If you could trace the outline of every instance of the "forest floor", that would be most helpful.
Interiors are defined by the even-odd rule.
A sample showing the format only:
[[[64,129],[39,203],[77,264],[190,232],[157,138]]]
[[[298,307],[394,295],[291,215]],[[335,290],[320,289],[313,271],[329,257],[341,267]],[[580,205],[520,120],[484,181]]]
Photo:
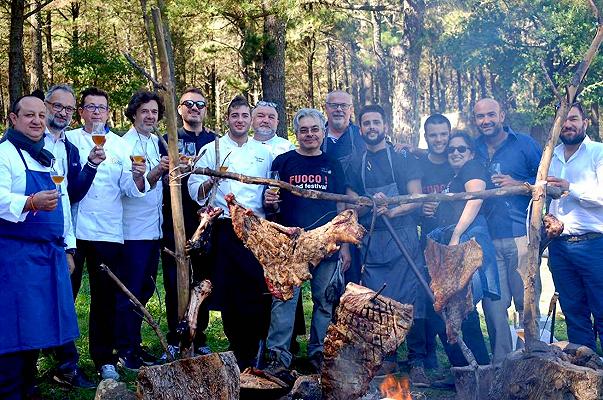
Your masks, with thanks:
[[[67,389],[60,386],[52,380],[53,370],[56,365],[53,359],[48,356],[41,355],[38,363],[39,375],[39,382],[43,398],[49,400],[94,400],[95,390]],[[98,382],[99,378],[89,357],[88,346],[88,334],[89,290],[87,274],[85,274],[76,304],[81,336],[76,342],[80,356],[80,366],[88,377]],[[219,312],[211,311],[209,330],[206,331],[210,348],[215,352],[228,350],[228,341],[224,335]],[[147,306],[150,312],[160,323],[163,332],[167,333],[167,323],[164,311],[164,294],[161,268],[157,278],[157,284],[159,296],[155,295]],[[309,335],[309,327],[312,305],[309,286],[305,285],[303,291],[307,330],[308,334],[300,337],[300,367],[304,362],[307,342]],[[451,400],[455,398],[455,392],[429,389],[417,389],[411,388],[413,399]],[[150,353],[160,356],[163,352],[157,337],[148,325],[144,323],[142,332],[143,344]],[[136,374],[120,369],[121,378],[132,390],[136,390]],[[447,370],[449,364],[442,346],[438,340],[437,356],[440,363],[440,373]],[[560,340],[566,340],[565,322],[562,317],[558,317],[555,336]],[[401,376],[405,375],[409,368],[405,366],[406,350],[404,344],[399,351],[399,358],[401,366]],[[482,328],[488,344],[487,333],[482,315]],[[435,377],[436,373],[428,372],[431,378]]]

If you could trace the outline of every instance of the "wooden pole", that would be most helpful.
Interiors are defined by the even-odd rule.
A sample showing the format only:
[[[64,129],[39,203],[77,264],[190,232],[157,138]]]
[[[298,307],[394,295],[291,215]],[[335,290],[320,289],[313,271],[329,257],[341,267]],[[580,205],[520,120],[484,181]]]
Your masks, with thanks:
[[[373,199],[365,196],[349,195],[343,195],[300,188],[282,181],[258,177],[254,177],[236,173],[215,171],[209,168],[196,168],[191,172],[199,174],[221,178],[231,179],[245,183],[272,186],[277,186],[298,196],[306,198],[326,200],[371,207],[374,205],[373,200],[377,205],[386,204],[403,204],[427,202],[454,201],[460,201],[517,195],[531,195],[533,189],[532,185],[525,183],[521,185],[473,192],[449,193],[421,194],[404,195],[389,197],[382,199]],[[562,193],[560,189],[551,187],[547,194],[553,198],[559,198]]]
[[[524,329],[526,349],[528,352],[541,351],[547,348],[544,343],[539,340],[535,302],[535,281],[540,259],[539,255],[540,235],[542,224],[542,214],[545,204],[547,191],[553,188],[545,185],[554,150],[564,123],[571,106],[575,101],[580,86],[603,40],[603,22],[600,17],[600,13],[593,0],[588,0],[589,4],[593,10],[597,19],[598,27],[596,34],[575,73],[570,84],[566,89],[565,97],[560,97],[560,104],[552,127],[542,155],[532,195],[533,200],[530,217],[530,224],[528,234],[528,263],[526,268],[520,268],[520,272],[524,285]],[[559,93],[557,89],[553,88],[554,93]]]
[[[187,307],[189,301],[190,283],[189,260],[185,252],[186,238],[182,205],[181,180],[177,176],[178,172],[179,158],[177,144],[178,140],[174,82],[171,78],[172,74],[168,57],[168,51],[166,43],[166,34],[159,9],[153,6],[152,11],[159,59],[161,68],[161,85],[166,89],[161,92],[165,105],[165,112],[168,137],[168,151],[170,170],[170,177],[169,182],[175,244],[174,252],[176,257],[177,273],[178,313],[179,320],[185,318]]]

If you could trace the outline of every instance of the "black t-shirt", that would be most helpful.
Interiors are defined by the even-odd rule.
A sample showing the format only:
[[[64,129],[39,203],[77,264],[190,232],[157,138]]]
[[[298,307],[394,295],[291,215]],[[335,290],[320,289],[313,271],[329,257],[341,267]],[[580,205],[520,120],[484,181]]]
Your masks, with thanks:
[[[276,157],[272,164],[272,171],[278,171],[280,180],[301,188],[340,194],[344,194],[346,189],[345,177],[340,162],[323,153],[317,156],[307,156],[299,154],[296,150],[292,150]],[[279,222],[286,226],[298,226],[309,230],[323,225],[333,219],[337,214],[336,202],[323,200],[313,200],[294,195],[288,191],[282,189],[279,193],[281,200]]]
[[[441,164],[437,164],[430,161],[427,155],[423,155],[417,158],[418,165],[423,174],[421,182],[422,182],[422,193],[427,194],[440,193],[444,191],[454,176],[454,171],[447,161]],[[419,220],[421,227],[422,236],[430,232],[438,226],[437,221],[435,217],[425,217],[421,216]],[[421,209],[419,207],[419,215]]]
[[[474,179],[478,179],[486,182],[489,178],[486,170],[481,163],[476,160],[469,160],[453,178],[450,182],[447,188],[447,192],[452,193],[456,193],[465,192],[465,183]],[[453,202],[441,202],[436,213],[436,218],[438,222],[438,226],[444,226],[456,224],[460,218],[466,204],[466,201],[455,201]],[[482,213],[482,209],[480,209],[480,213]]]
[[[182,198],[183,212],[186,235],[190,238],[197,228],[199,223],[197,212],[200,207],[198,203],[190,197],[187,189],[188,175],[182,179]],[[174,240],[172,211],[171,210],[171,199],[169,186],[164,179],[163,192],[163,223],[162,227],[164,238],[165,245],[171,244]],[[198,135],[188,131],[183,128],[178,128],[178,138],[183,139],[184,143],[195,143],[197,152],[206,144],[212,142],[215,137],[214,133],[205,129]],[[163,156],[167,155],[167,151],[160,141],[160,154]],[[164,135],[164,139],[168,142],[168,135]]]

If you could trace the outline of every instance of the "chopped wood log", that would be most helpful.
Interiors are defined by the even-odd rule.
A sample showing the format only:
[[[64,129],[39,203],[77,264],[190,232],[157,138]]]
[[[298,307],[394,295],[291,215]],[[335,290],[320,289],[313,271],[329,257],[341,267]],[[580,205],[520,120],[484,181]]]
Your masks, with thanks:
[[[339,243],[346,243],[359,244],[366,231],[358,222],[356,212],[352,210],[345,210],[328,223],[318,228],[308,231],[295,227],[286,227],[258,217],[237,203],[233,195],[229,194],[225,197],[229,206],[233,227],[236,234],[250,250],[262,265],[267,286],[271,293],[277,298],[287,301],[293,297],[294,286],[299,286],[306,280],[311,278],[309,266],[315,267],[325,258],[339,250]]]
[[[470,283],[474,274],[482,264],[483,253],[481,247],[473,238],[466,242],[453,246],[443,245],[428,237],[425,253],[425,260],[432,280],[430,286],[433,291],[435,299],[433,309],[437,312],[445,311],[443,315],[446,323],[448,342],[452,344],[456,343],[460,332],[462,322],[473,308],[473,301]]]
[[[324,344],[324,362],[321,374],[323,396],[325,400],[351,400],[359,398],[367,392],[370,382],[382,364],[385,355],[395,351],[404,340],[412,324],[413,305],[401,304],[384,296],[378,295],[372,290],[349,282],[336,312],[336,322],[329,326]]]
[[[183,359],[159,366],[143,367],[139,370],[138,378],[137,397],[141,400],[175,400],[208,399],[235,400],[239,399],[240,384],[239,371],[234,354],[230,352],[225,352]]]

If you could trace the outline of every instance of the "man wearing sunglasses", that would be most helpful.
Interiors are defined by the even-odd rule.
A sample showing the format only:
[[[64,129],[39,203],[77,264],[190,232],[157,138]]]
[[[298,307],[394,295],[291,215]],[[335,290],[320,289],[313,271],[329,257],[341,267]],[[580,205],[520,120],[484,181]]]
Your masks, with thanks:
[[[216,134],[203,124],[207,114],[207,101],[201,90],[196,87],[190,87],[183,92],[179,101],[178,112],[182,119],[183,126],[178,129],[178,139],[183,141],[184,146],[194,144],[197,154],[201,148],[215,139]],[[161,251],[162,268],[164,281],[166,310],[168,329],[167,339],[168,349],[174,356],[177,352],[179,347],[179,337],[176,331],[178,323],[177,268],[175,258]],[[162,246],[171,249],[175,248],[170,190],[168,184],[163,184],[163,239]],[[209,322],[209,310],[205,301],[199,310],[197,324],[197,333],[195,337],[194,348],[196,353],[202,355],[212,352],[207,345],[206,336],[204,332]],[[182,201],[185,230],[189,236],[197,229],[198,223],[197,212],[200,208],[199,204],[187,195],[182,195]],[[191,254],[191,261],[195,280],[201,280],[208,277],[201,272],[207,269],[201,268],[208,263],[206,259],[196,254]],[[186,187],[188,183],[188,176],[182,179],[182,187]],[[163,156],[167,155],[167,150],[161,145],[160,149]],[[168,141],[168,134],[163,137]],[[162,359],[167,360],[167,354]]]
[[[501,294],[501,300],[495,300],[485,297],[483,303],[488,331],[493,351],[492,363],[496,364],[503,361],[506,355],[513,350],[507,312],[512,300],[521,318],[523,314],[524,286],[517,268],[527,264],[527,239],[526,222],[528,205],[530,200],[529,196],[518,195],[487,199],[484,204],[488,226],[496,252]],[[540,146],[530,136],[516,132],[504,124],[505,114],[497,100],[486,98],[477,102],[473,110],[475,126],[480,134],[476,141],[476,158],[490,169],[491,179],[487,184],[487,189],[519,185],[524,182],[534,183],[542,152]],[[539,318],[540,275],[536,274],[536,314]]]
[[[62,197],[63,214],[65,223],[65,238],[67,258],[71,273],[75,268],[74,256],[76,248],[76,242],[71,213],[71,203],[77,203],[85,196],[93,182],[99,164],[104,161],[106,157],[102,148],[98,149],[93,148],[89,153],[87,163],[81,168],[79,149],[66,138],[65,130],[71,123],[73,115],[76,109],[76,100],[72,87],[66,84],[52,86],[45,95],[46,112],[46,130],[44,138],[45,143],[44,148],[55,156],[55,171],[65,177],[61,185],[62,192],[69,195]],[[96,386],[87,379],[77,364],[79,359],[79,355],[74,342],[70,342],[53,350],[58,366],[52,379],[69,387],[90,388]]]
[[[277,104],[272,102],[263,101],[259,101],[252,111],[252,128],[254,132],[253,140],[268,146],[272,154],[273,158],[288,151],[295,149],[295,146],[288,140],[280,137],[276,135],[278,124],[279,122],[278,117]]]

